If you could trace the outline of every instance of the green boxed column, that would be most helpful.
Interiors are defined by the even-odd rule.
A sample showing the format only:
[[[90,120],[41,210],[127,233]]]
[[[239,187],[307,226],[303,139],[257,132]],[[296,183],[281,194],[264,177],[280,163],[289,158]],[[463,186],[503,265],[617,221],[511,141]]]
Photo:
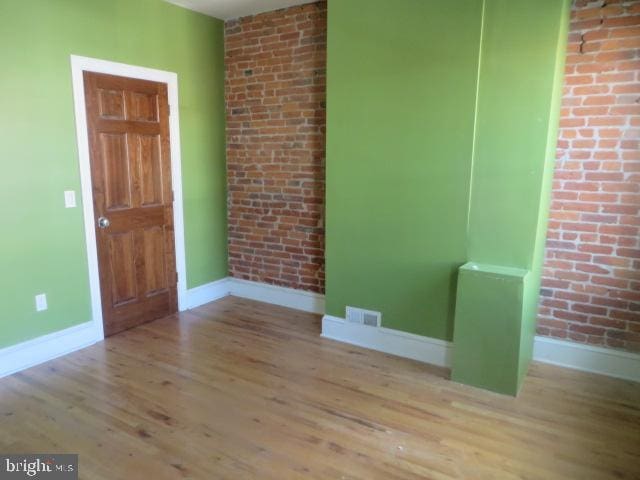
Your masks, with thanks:
[[[527,365],[530,359],[532,336],[527,334],[528,327],[524,323],[524,294],[529,271],[523,269],[482,264],[471,263],[466,264],[459,269],[454,329],[454,347],[452,380],[509,395],[516,395],[526,374],[526,370],[519,365]]]

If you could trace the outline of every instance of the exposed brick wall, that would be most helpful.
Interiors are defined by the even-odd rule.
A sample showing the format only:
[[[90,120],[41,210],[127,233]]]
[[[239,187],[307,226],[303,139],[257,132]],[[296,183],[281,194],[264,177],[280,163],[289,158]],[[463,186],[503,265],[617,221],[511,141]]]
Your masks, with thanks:
[[[640,133],[640,1],[597,1],[575,0],[572,12],[558,153],[547,245],[538,333],[583,343],[640,351],[640,152],[638,142]]]
[[[229,249],[229,270],[233,277],[317,292],[324,292],[324,176],[326,44],[326,1],[275,11],[225,22],[225,35]]]

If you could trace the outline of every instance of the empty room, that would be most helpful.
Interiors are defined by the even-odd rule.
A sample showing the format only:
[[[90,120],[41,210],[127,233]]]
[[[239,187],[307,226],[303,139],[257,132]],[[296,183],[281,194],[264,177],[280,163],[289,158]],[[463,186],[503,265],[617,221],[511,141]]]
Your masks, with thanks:
[[[0,0],[0,162],[1,228],[0,279],[0,479],[230,479],[357,479],[640,480],[640,0]]]

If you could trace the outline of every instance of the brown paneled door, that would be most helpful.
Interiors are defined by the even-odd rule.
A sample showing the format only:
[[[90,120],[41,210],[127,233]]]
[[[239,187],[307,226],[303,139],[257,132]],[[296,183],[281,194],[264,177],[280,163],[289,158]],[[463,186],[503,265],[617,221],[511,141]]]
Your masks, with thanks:
[[[104,328],[107,336],[146,322],[177,312],[177,278],[176,274],[168,117],[169,113],[166,84],[89,72],[84,72],[85,94],[90,150],[91,169]]]

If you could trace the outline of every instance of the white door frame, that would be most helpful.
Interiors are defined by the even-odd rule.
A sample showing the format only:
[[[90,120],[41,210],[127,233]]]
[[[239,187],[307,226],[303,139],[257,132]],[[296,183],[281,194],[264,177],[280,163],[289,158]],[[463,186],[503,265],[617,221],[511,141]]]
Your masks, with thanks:
[[[84,223],[93,322],[97,340],[104,339],[103,320],[94,215],[88,132],[86,114],[84,83],[83,71],[87,71],[165,83],[168,88],[168,101],[170,109],[169,124],[171,159],[172,186],[174,193],[174,203],[173,207],[175,242],[176,266],[178,277],[177,289],[178,309],[182,312],[186,307],[186,271],[181,164],[181,156],[179,122],[178,81],[176,73],[79,56],[71,55],[71,65],[78,151],[81,182]]]

